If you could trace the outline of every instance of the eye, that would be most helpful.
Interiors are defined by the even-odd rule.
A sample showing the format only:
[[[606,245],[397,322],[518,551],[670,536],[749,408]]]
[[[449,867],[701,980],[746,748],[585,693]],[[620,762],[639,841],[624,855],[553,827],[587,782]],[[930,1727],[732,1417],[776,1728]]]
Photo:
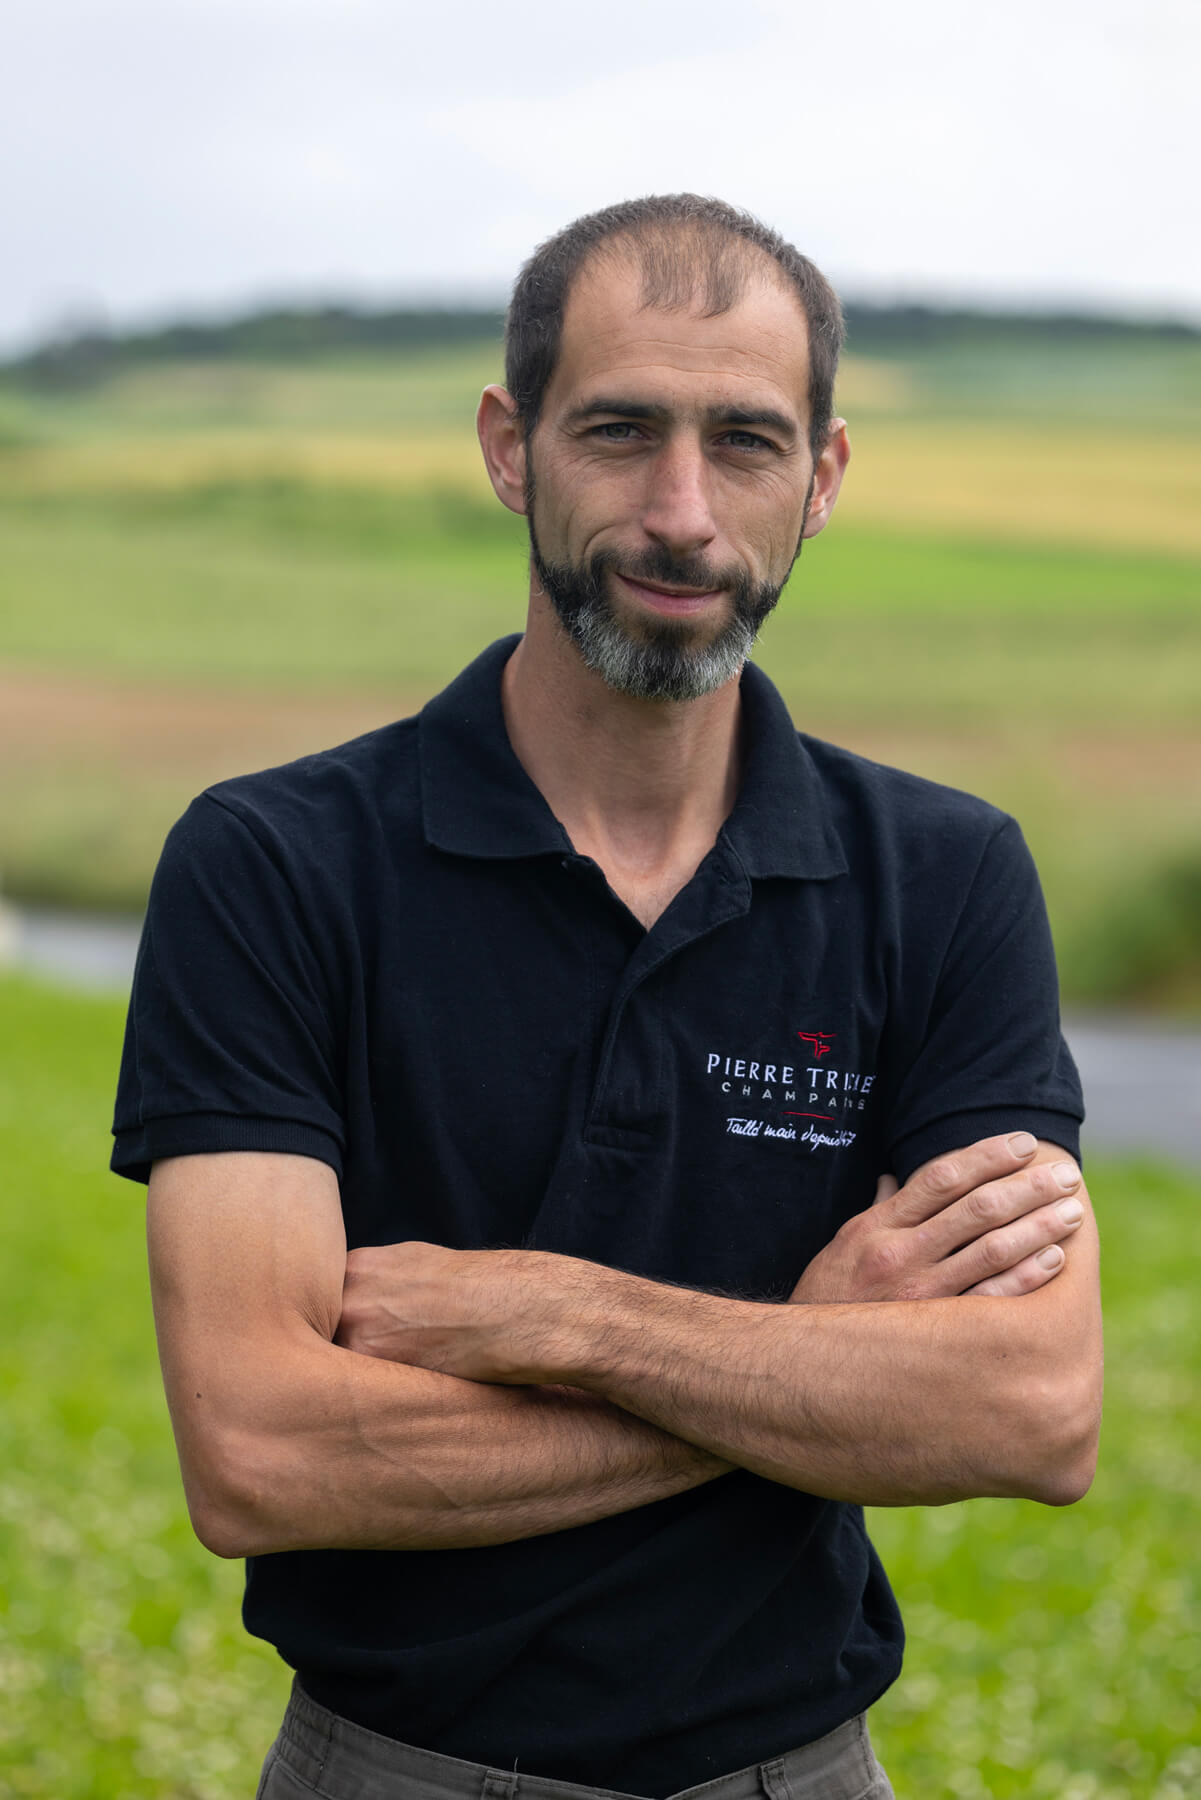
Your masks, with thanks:
[[[774,447],[765,439],[750,431],[737,429],[724,432],[722,441],[731,448],[744,452],[770,449]]]
[[[634,424],[629,421],[616,420],[607,422],[593,428],[593,435],[605,441],[614,443],[631,441],[636,431]]]

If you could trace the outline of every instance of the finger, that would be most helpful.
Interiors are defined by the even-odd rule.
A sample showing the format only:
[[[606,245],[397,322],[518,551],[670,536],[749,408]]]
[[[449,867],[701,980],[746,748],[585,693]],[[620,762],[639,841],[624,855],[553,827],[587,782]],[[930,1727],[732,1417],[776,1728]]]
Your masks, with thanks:
[[[1081,1175],[1075,1163],[1065,1159],[1054,1164],[1035,1164],[1000,1180],[986,1183],[970,1191],[915,1229],[924,1247],[938,1258],[947,1258],[993,1231],[1013,1223],[1027,1215],[1080,1193]],[[1045,1239],[1026,1248],[1039,1248]]]
[[[1029,1133],[1023,1131],[980,1141],[950,1154],[933,1159],[914,1172],[895,1198],[895,1217],[892,1222],[902,1227],[916,1225],[936,1216],[959,1199],[991,1181],[1004,1178],[1024,1169],[1037,1149],[1037,1140]]]
[[[979,1296],[1011,1297],[1029,1293],[1048,1284],[1063,1269],[1066,1259],[1062,1246],[1052,1245],[1025,1259],[1003,1273],[981,1282],[966,1290],[968,1294]]]
[[[950,1283],[950,1292],[972,1291],[983,1282],[1000,1278],[1049,1248],[1058,1247],[1079,1228],[1084,1216],[1084,1204],[1075,1196],[1068,1196],[1052,1206],[1047,1206],[977,1239],[940,1265],[939,1274]],[[1046,1268],[1048,1276],[1058,1271],[1059,1263]],[[1022,1287],[1003,1291],[1029,1291]]]
[[[898,1192],[899,1185],[895,1177],[890,1174],[882,1174],[878,1179],[873,1205],[878,1205],[891,1198]]]

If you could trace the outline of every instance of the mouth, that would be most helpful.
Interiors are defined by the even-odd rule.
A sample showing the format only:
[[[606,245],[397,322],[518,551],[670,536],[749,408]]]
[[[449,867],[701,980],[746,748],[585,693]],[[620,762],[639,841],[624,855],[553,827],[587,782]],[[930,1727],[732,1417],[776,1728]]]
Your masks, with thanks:
[[[616,578],[628,592],[644,604],[662,613],[677,616],[685,616],[702,611],[714,601],[725,597],[725,589],[704,589],[635,578],[618,573]]]

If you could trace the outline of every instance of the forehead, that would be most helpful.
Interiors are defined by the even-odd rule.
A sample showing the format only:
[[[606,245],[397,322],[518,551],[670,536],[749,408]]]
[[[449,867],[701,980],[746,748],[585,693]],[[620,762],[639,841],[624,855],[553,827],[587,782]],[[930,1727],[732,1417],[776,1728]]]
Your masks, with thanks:
[[[643,306],[642,278],[635,264],[607,256],[588,263],[572,285],[565,310],[558,359],[544,402],[546,408],[578,403],[588,387],[635,396],[645,388],[668,389],[678,398],[733,399],[790,406],[802,423],[807,418],[809,365],[807,322],[799,300],[768,267],[750,269],[744,289],[730,309],[710,319],[693,310]]]

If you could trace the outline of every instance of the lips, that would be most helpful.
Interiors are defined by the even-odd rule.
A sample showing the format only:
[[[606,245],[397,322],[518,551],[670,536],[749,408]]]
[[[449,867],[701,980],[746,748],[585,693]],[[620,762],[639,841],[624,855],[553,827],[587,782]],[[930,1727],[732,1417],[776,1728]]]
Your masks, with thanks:
[[[624,585],[632,590],[637,597],[662,610],[687,612],[698,610],[710,601],[723,595],[724,589],[701,589],[684,587],[637,578],[619,573],[619,578]]]

